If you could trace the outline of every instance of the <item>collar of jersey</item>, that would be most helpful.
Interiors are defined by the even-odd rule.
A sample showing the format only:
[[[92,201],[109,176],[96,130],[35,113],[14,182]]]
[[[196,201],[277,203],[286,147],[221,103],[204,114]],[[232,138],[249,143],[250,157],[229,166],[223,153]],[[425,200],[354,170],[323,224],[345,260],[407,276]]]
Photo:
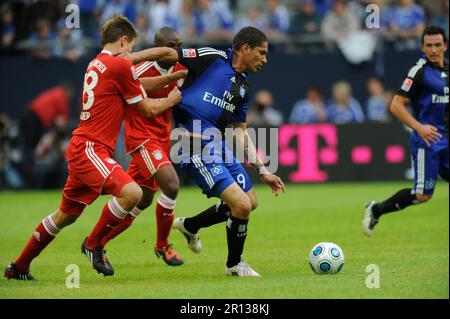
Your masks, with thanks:
[[[165,69],[160,66],[156,61],[154,64],[155,68],[159,71],[161,75],[166,75],[172,73],[174,66],[170,67],[169,69]]]
[[[112,56],[112,52],[108,50],[103,49],[100,53],[102,53],[107,54]]]

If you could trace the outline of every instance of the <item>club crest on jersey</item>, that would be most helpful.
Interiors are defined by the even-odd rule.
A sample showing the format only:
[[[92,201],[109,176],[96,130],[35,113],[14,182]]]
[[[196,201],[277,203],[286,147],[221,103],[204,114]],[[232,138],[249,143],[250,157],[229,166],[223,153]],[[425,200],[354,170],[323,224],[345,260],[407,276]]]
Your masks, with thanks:
[[[153,157],[157,160],[161,160],[163,156],[161,151],[157,150],[152,153]]]
[[[107,158],[106,161],[107,163],[112,164],[116,164],[116,161],[115,160],[111,158]]]
[[[193,58],[197,56],[196,51],[195,49],[182,49],[182,53],[184,58]]]
[[[219,175],[223,173],[222,167],[220,166],[215,166],[210,170],[212,175],[215,176]]]
[[[240,95],[243,99],[244,97],[246,93],[246,92],[245,88],[241,86],[239,92]]]
[[[409,78],[406,78],[403,83],[401,87],[401,89],[407,92],[409,92],[410,89],[413,83],[413,80]]]

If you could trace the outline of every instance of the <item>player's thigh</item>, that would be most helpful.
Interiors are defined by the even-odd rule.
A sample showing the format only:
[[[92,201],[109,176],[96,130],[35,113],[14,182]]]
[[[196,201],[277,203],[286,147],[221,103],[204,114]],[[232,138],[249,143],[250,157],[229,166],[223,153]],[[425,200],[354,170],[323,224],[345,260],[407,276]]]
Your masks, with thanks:
[[[439,161],[438,154],[434,151],[429,149],[419,148],[412,148],[411,150],[413,161],[413,165],[415,176],[413,191],[414,194],[423,195],[432,195],[434,191],[439,171]]]

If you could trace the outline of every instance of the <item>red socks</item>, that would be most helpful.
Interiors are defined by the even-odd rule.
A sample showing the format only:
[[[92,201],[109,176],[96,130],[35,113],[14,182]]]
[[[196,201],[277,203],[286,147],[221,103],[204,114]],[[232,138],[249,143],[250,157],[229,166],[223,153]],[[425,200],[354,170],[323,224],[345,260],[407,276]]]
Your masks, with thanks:
[[[45,218],[42,221],[36,228],[26,245],[18,259],[14,262],[19,270],[24,272],[24,271],[28,270],[33,259],[37,257],[46,246],[53,240],[60,230],[49,215]]]
[[[136,207],[131,211],[131,212],[102,239],[100,245],[104,248],[108,242],[112,239],[116,237],[128,228],[130,227],[133,222],[133,221],[141,212],[141,210]]]
[[[86,240],[85,244],[88,249],[92,249],[96,247],[100,246],[102,239],[117,225],[124,219],[128,212],[122,208],[114,196],[104,207],[101,214],[100,218],[92,231]]]
[[[176,200],[172,199],[165,195],[166,194],[161,193],[157,200],[156,213],[157,235],[156,249],[162,250],[168,243],[168,239],[169,235],[173,222],[174,218],[174,214],[173,212],[176,205]]]

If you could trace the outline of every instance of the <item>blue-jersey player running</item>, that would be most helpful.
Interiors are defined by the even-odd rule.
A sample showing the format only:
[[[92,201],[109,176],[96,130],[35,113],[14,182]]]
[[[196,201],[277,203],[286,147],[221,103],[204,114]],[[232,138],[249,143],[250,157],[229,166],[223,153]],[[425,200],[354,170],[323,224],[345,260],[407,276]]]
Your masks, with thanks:
[[[432,197],[438,176],[448,182],[449,172],[448,123],[449,90],[448,79],[448,63],[445,59],[444,55],[447,48],[447,39],[443,29],[435,26],[428,26],[422,34],[422,48],[424,55],[409,72],[400,89],[392,101],[390,108],[392,114],[413,130],[410,141],[410,145],[414,166],[415,178],[414,187],[401,190],[385,201],[379,202],[372,201],[366,205],[366,209],[363,221],[364,232],[367,236],[371,235],[381,216],[387,213],[401,210],[413,204],[428,202]],[[413,111],[413,116],[407,109],[407,103],[412,103]]]
[[[199,229],[226,221],[228,256],[225,271],[227,275],[246,276],[259,276],[242,258],[250,212],[257,207],[257,198],[248,175],[240,163],[235,158],[223,140],[218,139],[229,124],[240,129],[241,134],[236,134],[237,146],[243,148],[246,159],[254,158],[253,164],[259,171],[262,182],[270,186],[275,195],[285,191],[284,185],[279,177],[269,172],[258,157],[254,146],[248,137],[246,119],[249,97],[249,85],[247,81],[247,72],[255,73],[260,70],[267,61],[268,41],[264,33],[254,27],[246,27],[239,31],[233,40],[232,50],[221,51],[210,48],[188,49],[178,49],[179,62],[188,68],[188,76],[181,90],[184,97],[173,113],[176,126],[187,129],[194,146],[197,141],[202,146],[197,150],[193,147],[181,153],[181,166],[198,185],[207,197],[219,197],[221,201],[192,218],[176,218],[173,227],[184,234],[192,251],[199,253],[202,248],[198,233]],[[204,147],[214,145],[207,153]]]

